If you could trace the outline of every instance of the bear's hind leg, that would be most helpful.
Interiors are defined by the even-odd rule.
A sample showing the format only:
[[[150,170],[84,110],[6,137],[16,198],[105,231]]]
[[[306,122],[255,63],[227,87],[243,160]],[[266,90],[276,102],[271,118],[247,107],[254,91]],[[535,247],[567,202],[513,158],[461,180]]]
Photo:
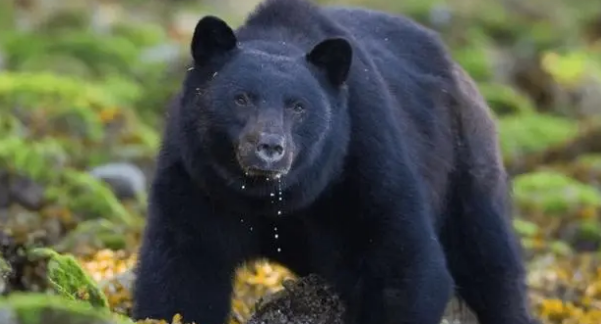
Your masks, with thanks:
[[[531,324],[536,322],[532,320],[528,307],[524,268],[519,244],[513,232],[510,220],[505,180],[486,186],[476,180],[473,174],[461,176],[460,184],[454,188],[457,195],[450,216],[444,225],[442,235],[449,266],[456,285],[456,291],[460,297],[478,317],[480,324]]]

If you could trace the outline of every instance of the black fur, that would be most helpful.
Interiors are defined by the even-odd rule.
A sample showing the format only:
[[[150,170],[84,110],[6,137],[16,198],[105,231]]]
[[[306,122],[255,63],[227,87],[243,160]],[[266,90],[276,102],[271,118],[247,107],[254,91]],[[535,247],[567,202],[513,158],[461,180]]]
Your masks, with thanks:
[[[437,35],[403,17],[357,8],[317,7],[303,0],[267,0],[235,32],[211,18],[198,24],[217,27],[219,34],[196,33],[192,47],[195,66],[188,74],[179,97],[171,109],[151,193],[149,216],[141,250],[134,290],[134,318],[170,318],[179,311],[186,320],[202,324],[223,324],[229,312],[234,270],[244,262],[263,257],[283,264],[300,275],[318,273],[332,284],[348,305],[348,323],[375,323],[438,324],[452,292],[458,293],[477,314],[482,324],[533,324],[528,311],[520,249],[511,229],[508,184],[500,158],[495,127],[487,107],[470,78],[451,60]],[[284,136],[290,152],[290,168],[280,182],[245,176],[240,154],[249,152],[243,144],[250,135],[268,130]]]

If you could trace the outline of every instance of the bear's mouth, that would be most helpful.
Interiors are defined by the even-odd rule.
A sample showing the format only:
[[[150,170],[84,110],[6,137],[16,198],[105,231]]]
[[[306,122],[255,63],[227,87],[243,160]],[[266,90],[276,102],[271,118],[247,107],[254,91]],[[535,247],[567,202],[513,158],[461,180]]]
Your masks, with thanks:
[[[284,159],[276,163],[266,163],[258,159],[253,155],[248,155],[244,156],[237,152],[236,156],[239,167],[244,174],[244,176],[257,179],[270,180],[275,180],[287,175],[290,170],[288,160]]]
[[[269,180],[278,179],[286,175],[287,171],[288,170],[282,170],[264,169],[253,167],[247,167],[249,168],[244,168],[245,175],[251,177],[264,177],[268,179]]]

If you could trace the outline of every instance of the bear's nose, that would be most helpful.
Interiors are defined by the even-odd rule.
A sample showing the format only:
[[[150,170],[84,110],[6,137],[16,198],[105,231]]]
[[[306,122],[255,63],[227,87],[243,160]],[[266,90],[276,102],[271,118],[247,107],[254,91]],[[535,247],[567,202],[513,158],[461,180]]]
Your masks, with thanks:
[[[259,138],[256,148],[256,153],[259,158],[266,162],[271,163],[281,160],[284,155],[285,146],[284,142],[284,137],[279,135],[262,133]]]

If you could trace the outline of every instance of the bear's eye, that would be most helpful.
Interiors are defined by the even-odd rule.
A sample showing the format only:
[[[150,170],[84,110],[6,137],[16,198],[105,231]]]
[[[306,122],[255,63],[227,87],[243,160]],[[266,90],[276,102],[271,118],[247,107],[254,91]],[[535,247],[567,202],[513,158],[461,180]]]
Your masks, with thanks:
[[[293,110],[298,113],[303,112],[305,110],[305,106],[300,102],[295,102],[293,106]]]
[[[234,98],[235,103],[240,106],[244,106],[248,105],[249,101],[248,97],[246,94],[242,93],[241,94],[237,94]]]

